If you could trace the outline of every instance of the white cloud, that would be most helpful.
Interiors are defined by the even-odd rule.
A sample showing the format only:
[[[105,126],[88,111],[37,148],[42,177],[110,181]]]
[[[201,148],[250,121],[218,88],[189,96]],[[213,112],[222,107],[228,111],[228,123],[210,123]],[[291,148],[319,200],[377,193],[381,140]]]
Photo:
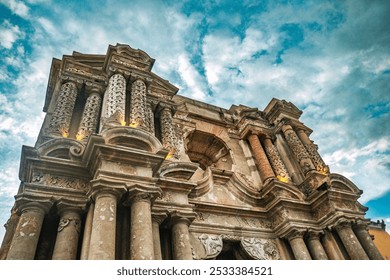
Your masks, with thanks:
[[[1,0],[0,2],[1,2],[5,5],[15,14],[25,18],[26,17],[28,17],[29,12],[29,8],[23,1],[11,0]]]
[[[17,25],[12,25],[9,21],[5,20],[0,26],[0,46],[1,46],[7,49],[11,49],[12,48],[15,41],[24,37],[24,34]]]

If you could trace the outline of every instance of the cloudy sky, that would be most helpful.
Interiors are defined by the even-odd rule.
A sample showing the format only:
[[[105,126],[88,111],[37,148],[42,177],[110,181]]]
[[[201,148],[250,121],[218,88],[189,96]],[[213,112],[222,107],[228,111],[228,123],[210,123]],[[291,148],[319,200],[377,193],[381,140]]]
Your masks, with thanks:
[[[226,108],[234,104],[242,104],[263,109],[273,97],[290,101],[304,111],[301,120],[314,131],[311,137],[319,147],[320,152],[333,172],[344,174],[364,191],[360,201],[370,207],[367,217],[374,219],[385,219],[390,229],[390,109],[390,0],[318,1],[289,0],[270,1],[168,1],[106,1],[0,0],[0,241],[4,232],[2,225],[6,222],[18,187],[18,171],[21,146],[34,144],[44,116],[42,112],[51,60],[76,51],[84,53],[105,54],[109,44],[123,43],[145,51],[156,60],[154,72],[180,88],[179,94]]]

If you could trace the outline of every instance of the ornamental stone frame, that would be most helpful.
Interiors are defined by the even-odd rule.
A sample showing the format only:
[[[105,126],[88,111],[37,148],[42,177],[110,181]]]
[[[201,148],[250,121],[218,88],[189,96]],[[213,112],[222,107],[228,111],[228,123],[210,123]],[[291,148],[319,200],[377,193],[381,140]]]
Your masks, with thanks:
[[[53,60],[44,107],[46,116],[35,147],[23,146],[20,167],[21,185],[17,194],[0,251],[0,259],[83,259],[248,259],[267,260],[290,259],[383,259],[367,232],[365,214],[368,209],[357,202],[362,192],[350,181],[341,175],[331,173],[310,137],[311,130],[299,120],[302,113],[293,103],[273,98],[263,111],[242,105],[224,109],[179,95],[177,87],[152,72],[154,61],[145,51],[134,49],[127,45],[109,46],[105,55],[87,55],[75,53],[60,60]]]

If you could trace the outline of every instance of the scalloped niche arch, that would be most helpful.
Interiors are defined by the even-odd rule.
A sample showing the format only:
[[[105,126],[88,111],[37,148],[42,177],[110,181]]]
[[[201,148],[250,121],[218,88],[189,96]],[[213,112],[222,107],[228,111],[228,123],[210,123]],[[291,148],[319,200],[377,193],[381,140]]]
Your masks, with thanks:
[[[220,169],[228,170],[232,170],[233,161],[230,152],[230,150],[224,141],[212,134],[197,130],[195,130],[188,135],[185,142],[185,146],[186,152],[192,162],[198,163],[200,167],[205,171],[208,167],[212,167]]]

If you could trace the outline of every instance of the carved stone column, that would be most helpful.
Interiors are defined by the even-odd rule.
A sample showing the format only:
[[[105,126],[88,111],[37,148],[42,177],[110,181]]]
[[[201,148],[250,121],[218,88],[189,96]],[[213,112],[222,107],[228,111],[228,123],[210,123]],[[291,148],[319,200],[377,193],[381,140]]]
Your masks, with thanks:
[[[353,231],[351,227],[351,222],[341,221],[335,228],[342,242],[343,243],[348,254],[353,260],[367,260],[369,259],[367,255],[359,241]]]
[[[147,115],[146,92],[146,85],[144,81],[137,79],[132,83],[131,90],[131,97],[130,120],[130,126],[135,127],[142,128],[140,129],[148,130],[145,121],[147,119]]]
[[[126,90],[126,80],[122,74],[117,73],[110,77],[108,86],[105,95],[102,115],[105,122],[109,122],[121,125],[125,125],[125,112]]]
[[[164,108],[163,108],[160,114],[161,125],[162,137],[162,143],[164,148],[168,150],[170,150],[170,155],[176,155],[177,149],[176,144],[177,146],[177,137],[174,129],[173,122],[172,114],[170,109],[166,107]]]
[[[287,237],[291,246],[294,255],[296,260],[310,260],[312,259],[304,241],[303,236],[304,236],[304,232],[298,231],[292,231],[294,232],[290,233]]]
[[[152,216],[152,228],[153,234],[154,254],[154,259],[157,260],[162,260],[161,242],[160,237],[160,224],[166,219],[167,215],[168,214],[162,213],[153,213]]]
[[[154,196],[148,193],[136,192],[131,194],[129,198],[131,202],[131,212],[130,255],[132,260],[153,260],[155,255],[154,252],[154,244],[152,223],[151,212],[151,204]]]
[[[82,140],[86,141],[92,133],[96,132],[98,121],[101,104],[102,99],[98,88],[92,88],[86,101],[81,121],[78,130],[76,137],[77,140]]]
[[[48,212],[49,208],[47,205],[42,205],[39,203],[28,203],[23,205],[22,212],[12,241],[7,257],[8,260],[33,260],[35,255],[40,233],[44,218],[45,214]]]
[[[291,179],[285,166],[281,158],[280,157],[279,153],[275,146],[273,144],[271,139],[267,134],[264,139],[264,148],[274,172],[275,172],[277,179],[286,183],[291,181]]]
[[[94,203],[90,203],[92,204],[89,207],[89,208],[85,222],[84,229],[83,237],[83,241],[81,251],[80,259],[83,260],[87,260],[89,251],[91,236],[92,231],[92,227],[94,211]]]
[[[0,253],[0,260],[5,260],[11,245],[12,239],[15,233],[15,230],[18,224],[20,217],[13,208],[12,212],[10,217],[7,222],[4,226],[6,230],[1,246]]]
[[[291,126],[287,124],[286,124],[282,126],[282,130],[286,140],[293,153],[297,159],[300,166],[304,174],[312,170],[316,170],[310,158],[310,156],[306,150],[304,146]]]
[[[117,199],[123,194],[125,190],[118,189],[112,189],[107,187],[106,189],[101,189],[94,194],[95,203],[90,244],[88,259],[97,260],[111,260],[115,259],[116,214],[117,208]]]
[[[297,134],[299,138],[302,142],[304,146],[309,154],[316,169],[318,171],[322,173],[329,173],[329,169],[319,154],[316,147],[310,139],[303,129],[299,128],[297,130]]]
[[[382,255],[374,243],[367,229],[367,224],[363,223],[364,222],[359,222],[355,227],[355,232],[357,237],[369,258],[372,260],[382,260],[384,259]]]
[[[248,138],[248,140],[252,149],[253,154],[260,173],[260,177],[261,177],[263,183],[266,183],[269,179],[274,178],[275,178],[275,175],[269,162],[263,148],[257,135],[255,134],[251,134]]]
[[[78,244],[80,232],[81,225],[80,214],[80,209],[65,208],[60,210],[60,220],[54,249],[52,259],[55,260],[75,260],[77,255]]]
[[[147,104],[146,111],[146,123],[147,129],[150,133],[154,135],[155,133],[154,116],[152,105],[149,101]]]
[[[333,234],[330,230],[326,229],[325,231],[324,229],[324,234],[322,237],[322,243],[325,250],[330,260],[344,260],[343,254],[342,253],[335,239],[334,238]]]
[[[175,212],[171,214],[172,230],[172,235],[173,257],[176,260],[192,260],[192,248],[190,243],[189,230],[189,225],[191,224],[191,220],[189,218],[185,217],[179,213]]]
[[[48,131],[50,135],[55,135],[64,137],[68,137],[71,123],[72,116],[77,95],[77,91],[78,91],[76,83],[72,81],[69,81],[62,84],[59,94],[58,99],[57,97],[55,108],[49,123]]]
[[[311,254],[311,255],[314,260],[328,260],[328,257],[320,241],[320,234],[319,232],[309,231],[307,235],[307,245]]]

